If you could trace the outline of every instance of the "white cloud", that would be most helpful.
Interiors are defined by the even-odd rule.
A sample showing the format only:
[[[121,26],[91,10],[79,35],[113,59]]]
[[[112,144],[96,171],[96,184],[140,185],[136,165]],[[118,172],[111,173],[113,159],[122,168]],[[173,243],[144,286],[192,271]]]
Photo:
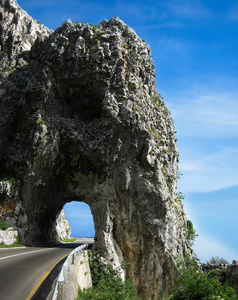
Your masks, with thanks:
[[[227,12],[228,20],[229,20],[233,21],[237,23],[238,21],[238,3],[233,4],[235,5],[231,5],[228,9],[228,14]]]
[[[116,1],[114,9],[114,13],[116,12],[117,15],[128,16],[131,18],[136,18],[134,19],[139,20],[142,22],[149,20],[162,19],[165,17],[163,13],[158,12],[157,7],[157,5],[148,5],[147,3],[140,1]]]
[[[238,110],[238,91],[235,87],[234,81],[229,81],[226,77],[220,85],[219,77],[216,83],[212,83],[209,87],[205,83],[198,85],[194,84],[185,88],[184,85],[175,93],[174,87],[171,93],[166,96],[168,108],[170,109],[177,133],[178,147],[180,154],[180,170],[183,174],[178,184],[179,190],[185,193],[190,192],[207,192],[238,185]]]
[[[203,18],[209,18],[212,16],[212,12],[206,7],[203,5],[201,1],[197,0],[192,1],[192,2],[188,0],[172,0],[174,1],[165,2],[165,6],[176,16],[180,17],[184,17],[194,19],[194,18],[198,19]]]
[[[178,22],[172,22],[174,21],[168,22],[158,22],[158,19],[154,24],[150,25],[145,25],[141,27],[139,26],[136,27],[136,30],[142,30],[140,29],[147,30],[148,30],[160,28],[182,28],[186,27],[186,25],[182,23]]]
[[[237,259],[238,257],[238,252],[233,249],[219,240],[214,239],[213,237],[203,233],[199,233],[199,235],[194,245],[194,250],[197,256],[200,260],[202,262],[204,262],[209,261],[212,256],[216,256],[228,260],[231,264],[233,259]]]
[[[228,93],[202,93],[198,95],[190,90],[191,98],[186,97],[182,99],[180,97],[171,104],[168,105],[171,110],[177,132],[178,146],[180,153],[180,171],[184,174],[179,182],[179,188],[183,192],[203,192],[212,191],[236,185],[238,185],[238,144],[237,140],[238,136],[238,92]]]
[[[190,163],[180,163],[179,165],[179,169],[184,171],[188,171],[199,172],[199,169],[197,165]]]
[[[181,100],[181,96],[179,96],[173,100],[173,103],[169,102],[167,103],[169,108],[172,113],[172,116],[175,122],[176,129],[179,133],[180,136],[206,137],[213,138],[217,138],[238,137],[238,96],[238,92],[230,93],[218,93],[210,92],[198,94],[195,92],[191,91],[190,97],[184,96]]]
[[[181,53],[185,51],[189,51],[190,48],[191,50],[191,45],[193,48],[193,45],[191,41],[184,40],[171,37],[159,37],[158,40],[158,44],[157,42],[158,49],[163,49],[163,52],[163,53],[167,55],[167,51],[175,52],[179,52]],[[165,52],[164,50],[165,48],[166,50]]]
[[[209,192],[233,186],[238,185],[238,144],[236,147],[224,146],[218,150],[214,143],[214,150],[212,147],[212,142],[206,150],[206,142],[204,147],[197,149],[196,143],[188,141],[188,144],[184,143],[180,148],[180,160],[179,169],[183,174],[178,183],[178,189],[184,193],[193,192]],[[200,145],[204,141],[199,140]]]

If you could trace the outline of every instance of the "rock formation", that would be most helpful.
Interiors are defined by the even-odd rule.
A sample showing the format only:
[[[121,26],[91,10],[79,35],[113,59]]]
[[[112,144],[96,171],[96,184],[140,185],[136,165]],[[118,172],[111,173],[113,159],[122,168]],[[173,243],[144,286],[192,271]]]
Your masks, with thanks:
[[[173,122],[162,98],[156,91],[155,74],[149,47],[136,34],[133,30],[116,17],[94,26],[83,23],[73,23],[69,20],[53,32],[29,16],[17,4],[14,0],[2,0],[0,10],[0,35],[1,51],[0,66],[1,70],[0,87],[1,102],[0,111],[0,195],[2,220],[7,218],[18,231],[21,242],[29,245],[56,242],[55,220],[65,203],[75,200],[85,202],[90,206],[94,220],[95,230],[95,249],[101,250],[109,262],[121,271],[122,276],[131,276],[144,299],[157,299],[161,293],[168,291],[176,271],[176,262],[191,253],[183,208],[176,190],[178,155]],[[125,272],[120,266],[123,260],[131,262],[131,267]]]
[[[202,272],[206,273],[210,273],[210,272],[217,276],[221,282],[225,283],[226,282],[234,289],[238,296],[238,260],[233,260],[232,264],[228,264],[222,263],[218,264],[204,263],[198,263],[199,268]]]
[[[62,209],[60,213],[58,215],[56,219],[56,226],[55,231],[56,229],[57,235],[59,240],[69,239],[72,231],[72,229],[69,223],[66,219],[65,217],[65,213],[63,209]]]
[[[0,244],[7,245],[12,245],[17,242],[18,233],[17,230],[13,230],[13,228],[9,227],[8,229],[4,230],[0,230]]]

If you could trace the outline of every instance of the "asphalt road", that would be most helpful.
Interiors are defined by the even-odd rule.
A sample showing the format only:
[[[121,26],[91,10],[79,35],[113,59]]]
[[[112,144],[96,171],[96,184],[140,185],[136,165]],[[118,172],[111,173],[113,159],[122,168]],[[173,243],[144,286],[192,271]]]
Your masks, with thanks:
[[[80,241],[80,243],[72,243],[48,248],[46,247],[32,247],[8,249],[0,249],[0,300],[26,300],[32,290],[46,273],[58,262],[65,256],[69,254],[73,249],[85,242],[86,241]]]

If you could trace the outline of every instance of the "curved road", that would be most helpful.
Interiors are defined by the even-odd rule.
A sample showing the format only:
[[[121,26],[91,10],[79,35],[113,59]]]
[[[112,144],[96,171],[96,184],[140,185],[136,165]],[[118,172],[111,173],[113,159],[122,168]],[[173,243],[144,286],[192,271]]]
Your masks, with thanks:
[[[0,300],[23,300],[27,299],[32,290],[43,276],[51,270],[53,266],[74,249],[83,243],[72,243],[70,244],[59,245],[50,248],[44,247],[32,247],[8,249],[0,249]]]

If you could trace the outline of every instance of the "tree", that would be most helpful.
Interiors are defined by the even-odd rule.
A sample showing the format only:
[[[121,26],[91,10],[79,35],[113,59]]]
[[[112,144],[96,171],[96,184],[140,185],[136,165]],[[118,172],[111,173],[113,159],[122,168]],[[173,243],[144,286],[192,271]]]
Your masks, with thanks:
[[[178,274],[175,278],[175,284],[172,290],[172,295],[166,299],[173,300],[213,300],[217,299],[223,300],[221,299],[228,300],[238,300],[237,296],[234,290],[229,286],[225,283],[223,284],[219,281],[217,277],[212,275],[212,273],[208,274],[200,272],[196,263],[192,263],[189,268],[185,269],[186,268],[180,269]]]
[[[226,259],[212,256],[209,262],[207,262],[215,265],[224,264],[229,264],[229,263]]]
[[[191,220],[187,220],[187,224],[188,238],[189,240],[191,245],[193,245],[195,240],[198,235],[196,234],[196,230],[194,229],[193,224]]]

